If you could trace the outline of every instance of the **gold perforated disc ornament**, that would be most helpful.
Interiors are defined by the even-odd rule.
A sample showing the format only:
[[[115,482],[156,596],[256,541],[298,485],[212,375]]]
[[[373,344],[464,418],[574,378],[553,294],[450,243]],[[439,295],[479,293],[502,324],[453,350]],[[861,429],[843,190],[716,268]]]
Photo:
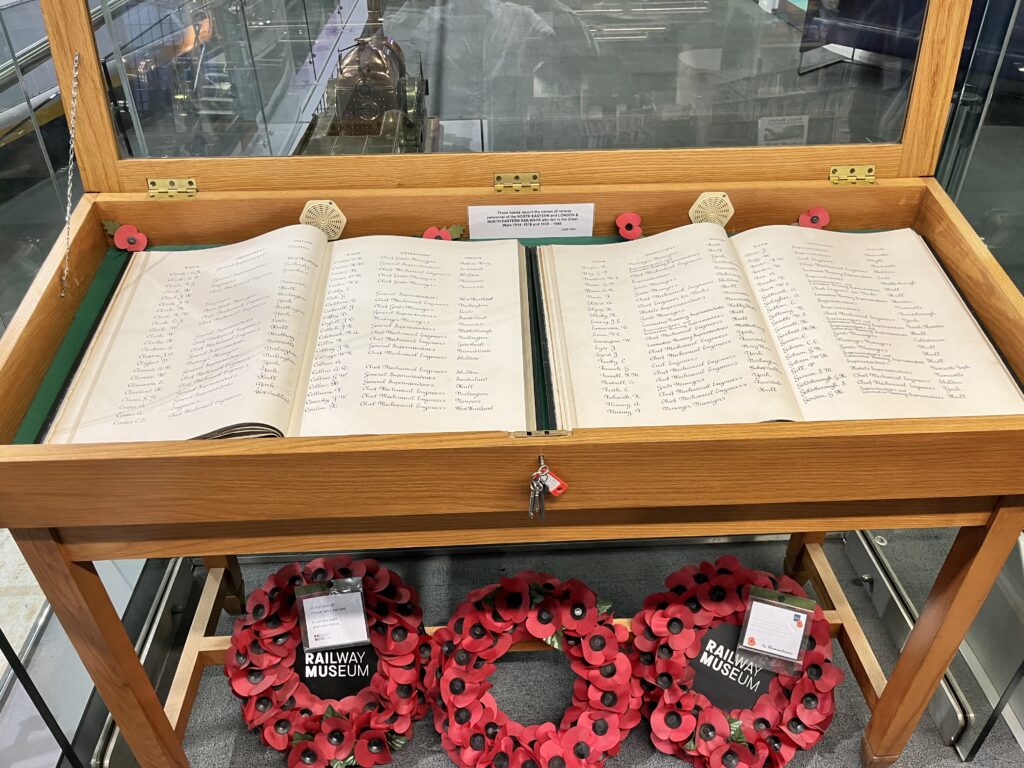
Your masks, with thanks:
[[[343,231],[347,222],[346,217],[334,201],[330,200],[312,200],[307,202],[300,216],[300,223],[313,226],[323,231],[329,240],[335,240],[339,238]]]
[[[706,192],[699,195],[689,212],[689,217],[692,223],[716,223],[724,227],[732,217],[735,211],[734,207],[726,192]]]

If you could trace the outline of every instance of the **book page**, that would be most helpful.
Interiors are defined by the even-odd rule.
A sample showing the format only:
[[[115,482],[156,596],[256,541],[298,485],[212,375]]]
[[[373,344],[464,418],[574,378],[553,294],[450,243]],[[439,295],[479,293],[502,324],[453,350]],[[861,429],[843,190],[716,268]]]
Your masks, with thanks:
[[[879,233],[853,234],[776,225],[752,230],[733,238],[779,349],[806,420],[992,415],[1024,412],[1024,398],[1001,360],[923,240],[910,229]]]
[[[779,359],[724,229],[714,224],[696,224],[627,243],[586,246],[557,246],[544,250],[545,293],[554,344],[562,348],[563,358],[556,366],[562,397],[569,390],[573,426],[584,427],[641,426],[799,419],[799,411],[789,391]]]
[[[192,251],[140,253],[134,256],[100,331],[90,348],[47,442],[100,442],[187,439],[201,437],[282,434],[287,429],[300,380],[308,333],[315,316],[315,301],[326,264],[326,238],[314,227],[292,226],[231,246]]]
[[[374,236],[335,243],[323,299],[323,309],[313,349],[299,434],[306,435],[339,435],[502,430],[526,430],[527,419],[520,253],[517,241],[466,243],[403,237]]]

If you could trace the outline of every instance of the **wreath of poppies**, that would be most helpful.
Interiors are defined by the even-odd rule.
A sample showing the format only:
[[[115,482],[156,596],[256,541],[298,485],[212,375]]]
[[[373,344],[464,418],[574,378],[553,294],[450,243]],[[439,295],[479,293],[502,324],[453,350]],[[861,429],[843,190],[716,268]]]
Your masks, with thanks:
[[[435,726],[445,749],[459,768],[580,768],[603,765],[604,759],[618,753],[627,734],[640,722],[642,695],[639,680],[634,678],[626,649],[628,628],[614,623],[607,604],[600,604],[595,593],[579,580],[560,581],[548,575],[526,571],[474,591],[432,639],[433,651],[426,675],[433,684],[430,694]],[[526,727],[507,716],[499,707],[490,691],[495,664],[515,643],[534,638],[565,652],[577,677],[573,689],[573,701],[558,726],[551,722]]]
[[[423,681],[430,650],[429,638],[424,634],[418,594],[395,573],[372,560],[357,560],[344,556],[314,559],[304,567],[297,563],[281,568],[247,598],[247,614],[236,622],[225,660],[225,672],[235,693],[243,699],[242,716],[249,730],[258,730],[264,743],[277,751],[288,751],[288,767],[345,768],[358,764],[364,768],[390,763],[392,751],[401,748],[411,736],[412,724],[429,710]],[[340,578],[361,578],[371,642],[380,661],[368,687],[355,695],[339,700],[326,700],[313,695],[293,667],[301,642],[295,587]]]
[[[721,623],[744,624],[751,585],[805,598],[806,591],[792,579],[742,567],[737,559],[730,556],[680,569],[665,579],[669,591],[648,596],[632,623],[634,642],[630,657],[635,675],[643,689],[645,715],[650,719],[652,742],[659,751],[689,760],[698,768],[782,768],[798,752],[815,746],[831,722],[834,712],[834,688],[843,680],[843,672],[834,665],[829,626],[820,607],[814,613],[801,673],[794,675],[778,674],[752,709],[736,709],[726,712],[690,687],[696,674],[690,662],[699,655],[704,634]]]

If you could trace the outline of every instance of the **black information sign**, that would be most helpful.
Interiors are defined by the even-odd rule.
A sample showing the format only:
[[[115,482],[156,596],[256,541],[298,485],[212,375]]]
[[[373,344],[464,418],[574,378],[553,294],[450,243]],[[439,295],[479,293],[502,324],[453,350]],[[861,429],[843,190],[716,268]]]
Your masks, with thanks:
[[[312,694],[322,699],[338,699],[357,694],[369,684],[378,667],[378,657],[371,644],[362,644],[339,649],[312,651],[305,651],[301,645],[297,649],[295,668],[302,682],[306,684]]]
[[[776,675],[773,671],[735,659],[735,653],[740,633],[740,626],[725,623],[712,629],[704,635],[700,654],[690,662],[696,672],[692,688],[707,697],[716,707],[726,712],[737,708],[750,709],[762,695],[767,693],[770,682]]]

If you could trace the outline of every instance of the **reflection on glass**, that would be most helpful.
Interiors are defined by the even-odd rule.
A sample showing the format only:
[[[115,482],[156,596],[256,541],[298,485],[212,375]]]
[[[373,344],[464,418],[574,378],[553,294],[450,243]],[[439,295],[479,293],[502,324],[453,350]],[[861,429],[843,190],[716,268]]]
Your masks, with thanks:
[[[37,3],[33,1],[8,4],[0,8],[0,240],[3,244],[0,256],[0,332],[9,321],[63,224],[64,214],[56,175],[66,167],[68,134],[52,64],[47,58],[35,56],[36,45],[43,36]]]
[[[151,0],[133,5],[104,0],[114,32],[107,69],[120,119],[136,121],[133,154],[157,156],[562,150],[887,142],[900,140],[925,9],[925,0],[415,0],[206,0]]]

